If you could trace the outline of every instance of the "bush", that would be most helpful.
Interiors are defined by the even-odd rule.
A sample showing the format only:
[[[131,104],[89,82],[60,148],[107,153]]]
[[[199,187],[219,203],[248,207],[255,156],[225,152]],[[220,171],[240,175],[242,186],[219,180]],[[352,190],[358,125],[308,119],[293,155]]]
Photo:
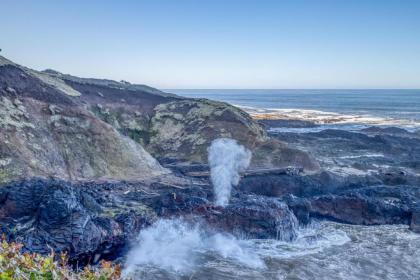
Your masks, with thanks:
[[[62,253],[57,257],[53,252],[47,256],[43,256],[39,254],[33,253],[21,252],[22,244],[11,242],[9,244],[3,236],[1,243],[0,250],[0,280],[24,279],[33,280],[53,280],[57,279],[76,280],[111,280],[120,279],[121,269],[120,265],[114,265],[110,262],[102,261],[99,267],[95,268],[91,267],[86,267],[82,270],[77,272],[73,271],[68,264],[68,260],[66,254]]]

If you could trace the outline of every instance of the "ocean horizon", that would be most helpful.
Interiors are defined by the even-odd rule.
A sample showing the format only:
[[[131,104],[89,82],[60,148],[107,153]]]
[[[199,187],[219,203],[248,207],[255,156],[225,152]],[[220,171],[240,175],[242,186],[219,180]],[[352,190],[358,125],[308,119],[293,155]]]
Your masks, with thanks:
[[[256,118],[289,119],[308,121],[327,127],[332,126],[347,130],[352,130],[372,125],[385,126],[392,126],[415,130],[420,129],[420,89],[174,89],[166,91],[185,97],[204,98],[225,102],[241,108]]]

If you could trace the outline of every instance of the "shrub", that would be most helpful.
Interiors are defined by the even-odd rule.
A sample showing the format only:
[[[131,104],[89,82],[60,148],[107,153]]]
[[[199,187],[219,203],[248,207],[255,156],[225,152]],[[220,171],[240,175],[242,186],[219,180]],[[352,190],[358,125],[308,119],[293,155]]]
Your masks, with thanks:
[[[98,267],[92,267],[88,266],[80,271],[73,271],[68,264],[68,259],[65,253],[61,253],[58,257],[52,252],[47,256],[43,256],[39,254],[33,253],[22,252],[22,244],[11,242],[9,244],[3,236],[0,247],[0,280],[28,279],[29,280],[53,280],[57,279],[76,280],[111,280],[120,279],[121,269],[120,265],[114,265],[110,262],[102,261]]]

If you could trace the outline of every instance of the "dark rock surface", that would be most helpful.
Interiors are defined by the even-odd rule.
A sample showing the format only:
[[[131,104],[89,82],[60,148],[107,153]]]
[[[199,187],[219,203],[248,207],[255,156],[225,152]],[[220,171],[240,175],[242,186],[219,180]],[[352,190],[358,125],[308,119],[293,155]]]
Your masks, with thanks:
[[[384,128],[376,127],[370,127],[357,132],[332,129],[327,129],[319,132],[299,133],[286,132],[282,133],[272,133],[271,135],[297,148],[305,150],[315,156],[320,162],[325,171],[314,175],[292,176],[285,174],[281,175],[257,176],[244,176],[239,185],[240,190],[261,195],[280,197],[286,201],[301,223],[306,223],[312,218],[324,218],[346,223],[366,225],[389,224],[408,224],[413,231],[418,231],[418,205],[420,198],[420,179],[418,165],[420,157],[420,139],[417,133],[411,132],[401,128],[391,127]],[[266,125],[285,127],[308,127],[305,123],[298,126],[288,120],[282,122],[270,121]]]
[[[228,232],[242,237],[265,238],[276,238],[289,241],[295,238],[298,224],[295,216],[288,206],[277,198],[252,195],[245,195],[235,192],[230,204],[226,208],[216,207],[212,204],[212,195],[211,186],[201,180],[175,185],[171,185],[165,182],[84,182],[72,183],[60,180],[34,179],[10,183],[0,188],[0,214],[1,232],[9,238],[24,243],[26,251],[48,253],[51,249],[68,252],[71,259],[82,262],[105,257],[113,259],[136,238],[141,229],[150,225],[159,218],[183,217],[196,222],[202,222],[213,230]]]
[[[57,180],[46,180],[36,179],[17,182],[4,186],[0,190],[0,211],[1,231],[11,239],[22,242],[27,250],[47,254],[53,249],[58,252],[67,251],[72,259],[84,255],[93,255],[97,253],[103,253],[107,250],[113,250],[125,244],[128,238],[133,238],[140,228],[150,224],[154,217],[141,212],[129,211],[119,213],[114,216],[108,213],[105,205],[97,201],[90,191],[68,182]]]
[[[413,232],[420,233],[420,209],[415,209],[412,214],[412,217],[410,223],[410,228]]]
[[[331,194],[312,198],[309,199],[311,216],[331,218],[338,221],[354,224],[369,225],[392,224],[409,224],[417,201],[420,199],[420,188],[416,187],[404,186],[393,187],[387,186],[375,186],[348,191],[335,195]]]
[[[420,174],[420,136],[416,133],[407,131],[401,128],[391,127],[386,128],[372,127],[355,132],[333,129],[327,129],[319,132],[305,133],[273,133],[272,136],[294,147],[307,151],[320,161],[322,167],[328,169],[332,169],[345,174],[354,174],[358,175],[372,171],[376,172],[387,173],[389,169],[393,171],[398,170],[406,174],[416,175]],[[412,184],[409,182],[400,182],[400,184]]]
[[[310,121],[295,120],[287,119],[262,119],[258,121],[258,122],[264,126],[267,129],[279,127],[290,128],[313,128],[318,126],[318,125]]]
[[[256,238],[263,239],[272,238],[285,241],[293,241],[297,236],[298,222],[293,213],[286,204],[277,199],[253,195],[241,195],[232,199],[228,206],[224,208],[211,206],[205,209],[197,209],[200,218],[204,220],[210,227],[219,231],[223,231],[231,233],[241,238]]]

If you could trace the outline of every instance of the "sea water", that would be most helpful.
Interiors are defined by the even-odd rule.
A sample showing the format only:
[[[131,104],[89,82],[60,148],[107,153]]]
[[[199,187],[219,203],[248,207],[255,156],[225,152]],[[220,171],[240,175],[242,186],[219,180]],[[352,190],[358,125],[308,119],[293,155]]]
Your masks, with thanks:
[[[255,117],[260,118],[266,117],[274,119],[290,119],[314,122],[320,126],[312,128],[297,128],[297,132],[306,132],[317,131],[327,128],[332,128],[356,130],[372,125],[401,127],[410,130],[420,130],[420,90],[344,90],[301,90],[297,89],[287,90],[244,90],[240,89],[232,90],[214,89],[198,90],[194,89],[182,90],[169,90],[170,91],[185,97],[204,98],[227,102],[233,105],[240,107]],[[290,130],[290,128],[283,128],[283,131]]]
[[[192,225],[180,220],[160,220],[156,224],[140,233],[138,241],[128,256],[124,272],[136,279],[300,279],[340,280],[375,279],[420,279],[420,235],[410,231],[406,225],[361,226],[348,225],[325,221],[313,221],[310,226],[298,229],[298,238],[292,242],[284,242],[272,239],[262,240],[250,239],[244,240],[222,233],[207,232],[199,225]],[[302,120],[314,122],[317,127],[278,127],[278,131],[294,129],[298,132],[307,132],[329,128],[356,130],[372,125],[383,126],[395,126],[415,131],[420,129],[420,90],[167,90],[180,95],[224,101],[243,108],[255,117],[264,117]]]
[[[299,279],[350,279],[419,279],[420,271],[420,235],[410,232],[407,226],[396,225],[378,226],[363,226],[347,225],[323,221],[314,221],[308,227],[299,229],[298,238],[292,242],[284,242],[272,239],[262,240],[253,239],[240,240],[230,235],[218,233],[207,233],[197,225],[191,225],[178,219],[174,220],[162,220],[140,233],[138,244],[129,255],[125,271],[125,275],[130,275],[135,279]]]

